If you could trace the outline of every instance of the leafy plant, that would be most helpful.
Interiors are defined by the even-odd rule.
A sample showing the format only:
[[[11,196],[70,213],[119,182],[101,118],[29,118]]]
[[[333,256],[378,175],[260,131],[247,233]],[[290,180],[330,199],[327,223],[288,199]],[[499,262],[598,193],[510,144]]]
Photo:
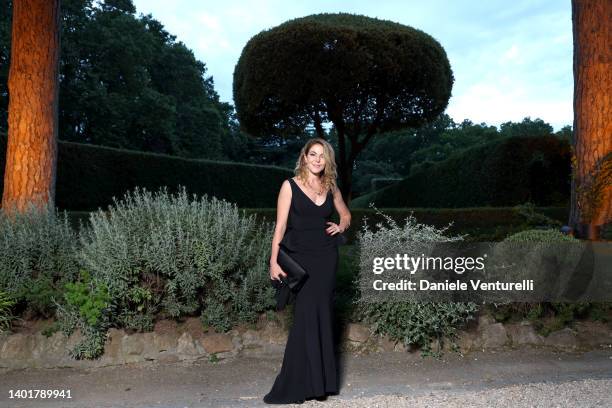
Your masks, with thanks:
[[[82,317],[89,326],[96,327],[99,323],[104,310],[108,307],[111,299],[109,294],[108,289],[104,283],[94,284],[90,279],[90,275],[87,270],[81,269],[81,281],[66,283],[66,287],[65,298],[68,304],[77,308]]]
[[[216,330],[225,332],[231,328],[231,322],[228,315],[227,315],[225,307],[223,303],[219,302],[213,297],[206,298],[205,307],[201,315],[201,320],[204,325],[211,326],[215,328]]]
[[[69,351],[70,356],[76,359],[94,359],[100,357],[104,352],[104,346],[106,338],[106,331],[93,328],[90,326],[84,326],[84,339]]]
[[[386,222],[377,224],[377,230],[369,230],[366,221],[358,237],[360,253],[360,268],[358,280],[361,292],[357,302],[357,316],[373,326],[375,333],[386,334],[393,340],[402,342],[405,346],[416,345],[421,347],[422,355],[440,356],[442,350],[432,351],[431,343],[436,340],[442,342],[447,338],[453,347],[457,328],[473,318],[478,308],[474,302],[423,302],[412,299],[407,295],[403,300],[382,300],[364,289],[370,285],[369,276],[361,272],[371,270],[371,258],[384,253],[390,253],[396,248],[401,248],[402,252],[419,256],[424,244],[442,242],[463,241],[463,236],[445,236],[448,227],[441,229],[418,223],[412,215],[406,218],[405,224],[400,226],[390,217],[377,210],[384,218]]]
[[[148,289],[141,287],[133,287],[130,291],[128,295],[130,301],[136,304],[136,308],[139,313],[144,309],[146,303],[152,299],[152,294]]]
[[[10,216],[4,211],[0,209],[0,289],[10,294],[17,303],[16,306],[21,310],[27,307],[33,314],[48,317],[55,313],[51,297],[59,297],[64,283],[73,281],[78,273],[78,264],[76,256],[77,241],[75,232],[70,226],[66,211],[62,215],[50,204],[40,208],[30,203],[25,212],[13,212]]]
[[[0,290],[0,334],[10,329],[11,322],[14,317],[12,314],[11,309],[15,302],[8,293]]]
[[[31,284],[18,290],[16,297],[23,300],[26,304],[31,313],[42,316],[46,318],[52,317],[55,313],[52,302],[52,298],[61,298],[62,294],[60,289],[55,287],[50,276],[41,276],[41,277],[31,282]]]
[[[386,334],[394,341],[400,341],[407,347],[411,345],[420,346],[422,355],[438,357],[442,354],[441,350],[432,350],[431,343],[438,340],[442,346],[447,339],[451,344],[451,348],[456,349],[455,341],[458,327],[462,326],[469,320],[473,319],[478,309],[477,305],[471,302],[463,303],[443,303],[404,301],[387,301],[362,309],[362,315],[367,323],[371,323],[375,333]]]
[[[188,196],[184,187],[176,194],[168,194],[165,187],[154,194],[138,187],[109,207],[107,212],[91,213],[90,227],[83,230],[80,236],[81,247],[79,258],[96,279],[108,286],[110,297],[120,312],[116,317],[116,323],[124,327],[143,329],[150,326],[156,314],[161,313],[175,318],[179,316],[201,314],[203,322],[223,331],[240,321],[254,321],[258,314],[274,306],[273,289],[269,284],[267,276],[267,262],[272,229],[268,223],[260,224],[253,215],[246,216],[233,204],[215,198]]]
[[[571,236],[566,235],[555,229],[531,229],[529,230],[525,230],[511,235],[504,240],[507,242],[526,242],[543,243],[566,242],[578,242],[578,240]]]
[[[564,302],[514,302],[501,304],[492,304],[487,306],[497,321],[519,321],[525,319],[529,320],[540,334],[544,335],[572,324],[576,319],[589,317],[593,319],[606,320],[607,312],[611,307],[611,303],[585,302],[570,303]],[[579,243],[580,241],[573,237],[566,235],[555,229],[532,229],[513,234],[507,237],[504,241],[511,242],[524,242],[533,243],[533,248],[543,245],[554,243]],[[569,252],[565,250],[560,256],[565,256]],[[560,281],[560,276],[555,278]],[[532,261],[537,262],[538,258]]]
[[[76,282],[67,284],[64,304],[53,301],[55,305],[58,319],[53,330],[61,330],[66,336],[70,336],[78,329],[83,338],[69,352],[70,356],[76,359],[93,359],[102,355],[104,351],[104,345],[108,328],[111,327],[111,317],[116,314],[116,309],[110,301],[108,290],[105,285],[90,279],[89,273],[85,270],[81,270],[81,280]]]
[[[535,204],[531,202],[527,202],[520,205],[515,206],[514,209],[518,214],[524,217],[525,223],[529,226],[537,226],[558,227],[562,225],[562,223],[547,216],[539,213],[535,209]]]

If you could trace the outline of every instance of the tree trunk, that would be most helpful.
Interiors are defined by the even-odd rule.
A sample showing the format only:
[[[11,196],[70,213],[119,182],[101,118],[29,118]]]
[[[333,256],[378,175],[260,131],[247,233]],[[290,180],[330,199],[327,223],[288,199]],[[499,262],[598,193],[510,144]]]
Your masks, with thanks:
[[[347,159],[347,146],[344,128],[336,126],[338,141],[337,168],[340,184],[339,186],[346,205],[348,206],[350,201],[350,195],[351,185],[349,176],[350,166]]]
[[[53,204],[55,200],[55,190],[57,151],[58,113],[60,33],[60,0],[15,0],[13,4],[12,39],[8,85],[9,93],[8,137],[2,208],[9,213],[14,210],[25,212],[29,202],[39,207],[49,202]]]
[[[349,135],[347,135],[345,129],[337,129],[338,141],[339,149],[337,162],[338,170],[338,176],[340,180],[340,187],[342,195],[346,205],[348,206],[352,199],[352,174],[356,159],[355,150],[355,139]]]
[[[341,192],[346,205],[348,206],[352,199],[352,176],[353,170],[357,157],[362,150],[365,144],[359,144],[358,140],[358,136],[347,131],[344,126],[343,122],[334,122],[336,129],[338,140],[337,168]]]
[[[612,111],[610,105],[610,96],[612,92],[612,56],[610,40],[611,36],[610,27],[612,19],[612,2],[608,0],[572,0],[572,14],[574,49],[574,145],[573,172],[570,219],[569,224],[580,238],[597,240],[602,226],[612,222],[612,179],[609,171],[612,149]]]

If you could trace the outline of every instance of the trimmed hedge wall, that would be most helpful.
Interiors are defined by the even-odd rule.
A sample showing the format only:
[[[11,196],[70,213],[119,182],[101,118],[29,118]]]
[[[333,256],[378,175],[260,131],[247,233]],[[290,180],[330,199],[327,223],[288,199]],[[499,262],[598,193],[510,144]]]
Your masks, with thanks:
[[[185,186],[189,194],[206,194],[235,203],[239,206],[260,207],[276,207],[277,196],[283,180],[294,175],[291,170],[280,167],[208,160],[186,159],[165,155],[125,150],[99,146],[60,141],[58,148],[58,163],[56,189],[56,206],[61,209],[85,211],[95,210],[99,207],[106,208],[112,201],[113,195],[119,200],[127,190],[132,190],[138,186],[154,192],[164,185],[168,186],[168,193],[178,192],[178,185]],[[6,138],[0,135],[0,194],[3,188],[6,151]]]
[[[568,142],[553,136],[541,137],[513,137],[474,147],[450,157],[445,161],[414,173],[397,183],[366,195],[354,199],[349,206],[356,208],[367,208],[370,202],[374,202],[377,207],[412,207],[457,208],[479,206],[506,206],[515,205],[529,201],[539,206],[567,206],[570,198],[571,177],[570,148]]]
[[[452,226],[449,230],[451,234],[470,234],[466,241],[495,240],[503,239],[509,234],[532,228],[534,224],[527,219],[514,207],[477,207],[471,208],[381,208],[381,211],[402,225],[411,212],[418,222],[441,228],[452,222]],[[351,209],[351,226],[345,234],[350,244],[354,243],[357,233],[363,227],[363,218],[366,217],[370,230],[379,222],[385,221],[375,210],[362,208]],[[565,224],[569,216],[569,207],[535,207],[533,211]],[[247,214],[256,214],[259,221],[265,218],[269,222],[276,222],[276,208],[240,208]],[[89,219],[89,212],[72,211],[68,214],[72,227],[79,228],[79,218],[86,224]],[[340,220],[338,215],[335,211],[331,219],[336,223]]]
[[[528,220],[512,207],[477,207],[475,208],[447,209],[406,208],[381,208],[381,212],[389,216],[399,223],[403,224],[405,219],[412,213],[419,223],[431,225],[441,228],[453,222],[452,226],[449,230],[451,234],[469,233],[475,238],[482,234],[487,235],[483,238],[493,238],[492,234],[497,235],[501,238],[516,228],[520,229],[529,224]],[[350,244],[354,241],[356,234],[363,227],[363,218],[367,217],[368,227],[373,228],[378,222],[383,222],[383,218],[372,209],[351,209],[351,225],[346,234]],[[565,224],[569,216],[569,207],[535,207],[534,211]],[[269,221],[276,222],[276,208],[245,208],[244,211],[249,214],[257,214],[259,219],[265,218]],[[339,222],[338,213],[333,213],[332,222]],[[492,233],[499,229],[499,234]]]
[[[380,209],[384,214],[389,216],[399,223],[403,224],[405,219],[412,213],[418,222],[441,228],[453,222],[450,232],[456,234],[468,232],[472,234],[480,232],[490,235],[495,229],[500,229],[500,237],[517,227],[522,230],[527,225],[533,225],[513,207],[477,207],[473,208],[449,209],[397,208],[384,208]],[[362,228],[363,218],[367,217],[368,226],[372,229],[378,222],[383,222],[383,218],[372,209],[351,209],[351,226],[345,234],[349,240],[349,243],[353,242],[358,231]],[[565,224],[569,216],[569,207],[535,207],[533,211]],[[259,220],[265,219],[269,222],[276,222],[276,208],[240,208],[247,214],[256,214]],[[72,227],[78,228],[80,218],[84,223],[88,222],[89,212],[70,212],[69,217]],[[334,213],[332,221],[337,223],[339,219],[338,214]]]

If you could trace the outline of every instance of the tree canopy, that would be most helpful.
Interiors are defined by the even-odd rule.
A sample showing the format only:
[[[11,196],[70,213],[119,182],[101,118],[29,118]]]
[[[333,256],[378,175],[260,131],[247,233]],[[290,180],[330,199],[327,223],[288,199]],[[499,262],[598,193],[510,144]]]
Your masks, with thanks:
[[[196,59],[192,51],[165,30],[162,24],[150,15],[135,16],[136,10],[131,0],[62,0],[61,11],[60,101],[59,124],[59,139],[64,140],[200,158],[225,158],[221,139],[229,133],[230,116],[233,109],[229,104],[220,102],[211,77],[206,76],[207,69],[204,63]],[[12,1],[0,0],[2,11],[0,18],[0,127],[6,129],[6,114],[8,95],[6,88],[10,47],[10,18]]]
[[[344,186],[344,192],[350,191],[350,173],[352,163],[374,134],[421,125],[437,117],[447,106],[454,78],[445,51],[435,39],[422,31],[395,22],[346,13],[332,14],[324,13],[291,20],[256,35],[246,44],[235,68],[233,90],[237,114],[243,129],[252,135],[276,138],[301,132],[308,127],[316,129],[319,135],[323,136],[323,123],[332,122],[339,136],[339,167]],[[345,148],[345,137],[349,139],[350,149]]]
[[[355,174],[355,192],[361,194],[370,191],[373,187],[369,180],[376,178],[405,178],[421,169],[428,168],[435,164],[446,160],[452,155],[469,148],[505,138],[516,137],[523,137],[534,138],[545,136],[552,136],[570,142],[572,138],[572,126],[565,126],[557,132],[553,132],[553,127],[539,118],[533,119],[527,117],[517,122],[506,122],[501,124],[500,128],[484,123],[476,124],[467,118],[458,124],[445,112],[433,121],[418,128],[396,131],[383,137],[375,137],[367,148],[360,156],[356,162]]]
[[[296,130],[319,121],[334,120],[334,114],[346,124],[357,128],[365,120],[385,131],[409,126],[415,126],[434,118],[446,108],[454,79],[444,50],[436,40],[422,31],[394,22],[356,15],[342,13],[338,14],[320,14],[292,20],[256,35],[245,46],[234,72],[234,97],[237,113],[243,127],[253,134],[274,133],[282,129]]]

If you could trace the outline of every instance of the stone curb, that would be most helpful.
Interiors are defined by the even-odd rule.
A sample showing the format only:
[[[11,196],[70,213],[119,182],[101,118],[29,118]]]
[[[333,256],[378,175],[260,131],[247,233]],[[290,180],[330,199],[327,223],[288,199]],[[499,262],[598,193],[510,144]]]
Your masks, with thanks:
[[[282,354],[287,340],[288,331],[279,320],[268,320],[263,313],[255,327],[238,326],[226,333],[205,332],[198,318],[189,318],[180,325],[170,320],[157,322],[153,332],[128,334],[122,329],[110,329],[107,334],[104,354],[96,360],[75,360],[68,352],[83,339],[78,330],[68,337],[59,331],[47,338],[40,331],[30,334],[20,333],[0,335],[0,368],[45,368],[64,367],[87,368],[153,361],[165,362],[192,361],[203,359],[215,361],[241,356],[261,356]],[[464,330],[459,331],[456,341],[458,351],[464,354],[474,351],[484,351],[526,347],[544,347],[564,351],[580,351],[612,347],[612,327],[598,322],[576,322],[574,329],[566,328],[550,333],[547,337],[539,336],[529,322],[507,324],[497,323],[491,316],[481,316]],[[392,341],[386,336],[374,335],[368,326],[358,323],[349,323],[344,329],[338,351],[359,354],[377,352],[413,352],[418,349]],[[431,343],[431,351],[451,351],[449,341]]]

